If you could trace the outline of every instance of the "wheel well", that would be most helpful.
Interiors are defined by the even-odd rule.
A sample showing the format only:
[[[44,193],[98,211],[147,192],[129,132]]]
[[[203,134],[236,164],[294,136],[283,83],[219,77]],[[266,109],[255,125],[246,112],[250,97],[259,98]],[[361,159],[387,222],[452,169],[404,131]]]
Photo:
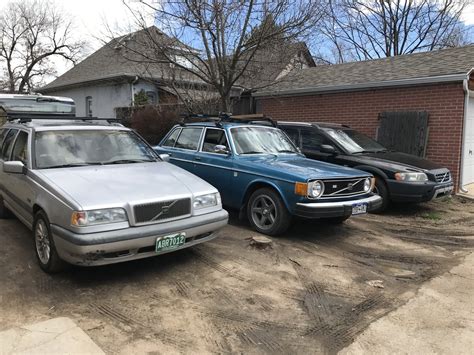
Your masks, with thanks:
[[[40,206],[36,204],[33,207],[33,216],[34,216],[40,211],[44,211],[41,206]]]
[[[242,209],[246,209],[247,204],[250,197],[255,191],[261,188],[269,188],[273,190],[280,195],[281,195],[279,191],[273,186],[270,184],[263,182],[255,182],[250,185],[245,193],[242,203]]]

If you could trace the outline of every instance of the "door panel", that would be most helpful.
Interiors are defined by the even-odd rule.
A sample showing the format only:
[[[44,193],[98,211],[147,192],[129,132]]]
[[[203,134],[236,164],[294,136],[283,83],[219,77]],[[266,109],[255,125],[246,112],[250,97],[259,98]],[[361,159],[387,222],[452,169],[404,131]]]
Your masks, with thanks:
[[[224,130],[218,129],[212,129],[208,128],[205,132],[201,150],[194,156],[195,164],[195,174],[208,182],[219,190],[224,204],[227,204],[231,198],[231,189],[229,186],[231,180],[233,164],[233,157],[231,154],[219,153],[215,153],[214,148],[217,145],[226,146],[229,151],[229,147]]]
[[[464,141],[464,150],[462,175],[462,183],[466,185],[474,183],[474,96],[470,96],[468,101],[465,132]]]

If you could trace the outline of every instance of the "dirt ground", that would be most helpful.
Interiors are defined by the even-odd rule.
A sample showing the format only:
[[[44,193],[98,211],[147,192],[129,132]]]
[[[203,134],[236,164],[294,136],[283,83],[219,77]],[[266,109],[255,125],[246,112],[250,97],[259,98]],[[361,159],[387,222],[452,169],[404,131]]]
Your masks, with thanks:
[[[106,353],[226,353],[230,352],[255,353],[335,353],[348,345],[374,321],[407,302],[423,283],[447,271],[459,263],[462,257],[474,250],[474,201],[454,198],[416,206],[396,206],[383,215],[370,215],[352,218],[343,225],[335,226],[299,220],[285,236],[274,238],[272,248],[262,250],[249,245],[248,238],[257,235],[233,215],[229,226],[223,229],[216,240],[193,248],[159,257],[99,268],[73,268],[59,275],[49,276],[40,271],[36,264],[29,231],[14,219],[0,222],[0,331],[25,324],[62,316],[71,317]]]

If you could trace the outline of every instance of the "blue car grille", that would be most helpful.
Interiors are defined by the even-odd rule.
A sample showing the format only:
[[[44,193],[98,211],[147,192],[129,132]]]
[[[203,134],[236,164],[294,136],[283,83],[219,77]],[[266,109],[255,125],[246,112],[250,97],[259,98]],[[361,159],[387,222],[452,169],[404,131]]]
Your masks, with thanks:
[[[366,178],[362,178],[351,179],[329,180],[324,180],[325,187],[322,197],[339,197],[356,195],[365,193],[364,188],[364,182]]]
[[[135,222],[137,224],[149,223],[172,219],[179,217],[190,215],[191,211],[191,200],[188,198],[183,199],[164,201],[153,203],[143,204],[134,206]]]

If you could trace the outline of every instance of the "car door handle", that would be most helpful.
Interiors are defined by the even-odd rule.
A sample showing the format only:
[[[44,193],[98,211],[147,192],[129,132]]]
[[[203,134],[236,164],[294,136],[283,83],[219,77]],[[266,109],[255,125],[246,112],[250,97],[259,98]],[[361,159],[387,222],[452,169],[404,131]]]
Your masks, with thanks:
[[[195,157],[195,160],[201,160],[201,157]]]

